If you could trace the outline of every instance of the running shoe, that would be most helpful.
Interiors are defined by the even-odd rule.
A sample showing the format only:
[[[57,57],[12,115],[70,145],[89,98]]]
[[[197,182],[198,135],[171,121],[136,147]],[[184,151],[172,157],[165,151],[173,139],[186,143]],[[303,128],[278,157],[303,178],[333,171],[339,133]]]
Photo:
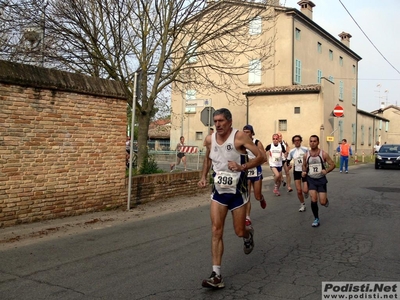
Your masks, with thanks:
[[[247,242],[244,238],[244,247],[243,247],[245,255],[246,254],[250,254],[252,251],[254,247],[254,241],[253,237],[254,233],[254,229],[252,227],[249,231],[250,238]]]
[[[328,207],[329,206],[329,202],[327,198],[326,200],[326,204],[323,206]]]
[[[320,224],[319,218],[316,218],[312,224],[311,226],[314,227],[318,227]]]
[[[252,228],[252,223],[250,219],[246,218],[245,222],[245,226],[247,230],[251,230]]]
[[[305,204],[301,204],[299,211],[299,212],[303,212],[306,211],[306,205]]]
[[[286,186],[286,182],[284,180],[283,183],[282,183],[284,187]]]
[[[264,198],[260,201],[260,205],[262,209],[265,209],[267,205],[267,204]]]
[[[342,170],[340,170],[340,173],[342,173]]]
[[[226,287],[225,286],[225,285],[221,275],[218,275],[213,271],[208,279],[204,279],[202,282],[202,286],[208,288],[215,288],[217,289]]]
[[[304,193],[304,198],[307,199],[308,199],[309,195],[309,193]]]
[[[348,174],[348,171],[345,171],[346,174]]]

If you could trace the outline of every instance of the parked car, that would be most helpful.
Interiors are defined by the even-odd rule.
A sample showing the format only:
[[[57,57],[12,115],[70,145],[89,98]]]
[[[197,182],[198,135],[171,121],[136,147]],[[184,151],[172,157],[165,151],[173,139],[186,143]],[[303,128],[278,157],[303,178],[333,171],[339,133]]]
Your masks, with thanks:
[[[400,168],[400,144],[385,144],[380,147],[380,148],[375,157],[375,169],[377,169],[387,167],[395,167]]]

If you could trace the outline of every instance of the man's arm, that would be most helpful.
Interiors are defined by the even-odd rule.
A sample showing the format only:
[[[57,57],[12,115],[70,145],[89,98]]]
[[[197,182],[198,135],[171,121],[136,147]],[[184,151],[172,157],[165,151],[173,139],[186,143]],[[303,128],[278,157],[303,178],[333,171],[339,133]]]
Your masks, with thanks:
[[[336,167],[335,164],[329,155],[329,154],[324,151],[323,153],[324,159],[327,163],[328,164],[328,168],[326,169],[326,173],[328,173],[332,171]]]
[[[206,150],[205,157],[204,156],[202,171],[201,178],[198,184],[201,187],[205,187],[207,184],[207,176],[211,166],[212,161],[211,160],[209,157],[211,146],[211,135],[206,136],[206,137],[204,141],[204,145],[206,146]]]
[[[305,177],[307,174],[307,154],[304,154],[303,158],[302,173],[302,177]]]
[[[265,159],[265,157],[259,149],[258,146],[255,145],[250,137],[242,132],[237,132],[237,137],[241,145],[245,148],[251,151],[256,157],[245,164],[244,164],[236,171],[247,171],[248,169],[256,167],[264,163]]]
[[[263,145],[261,141],[259,140],[258,139],[258,144],[257,146],[259,150],[262,155],[264,160],[263,162],[266,162],[268,160],[267,153],[265,150]]]

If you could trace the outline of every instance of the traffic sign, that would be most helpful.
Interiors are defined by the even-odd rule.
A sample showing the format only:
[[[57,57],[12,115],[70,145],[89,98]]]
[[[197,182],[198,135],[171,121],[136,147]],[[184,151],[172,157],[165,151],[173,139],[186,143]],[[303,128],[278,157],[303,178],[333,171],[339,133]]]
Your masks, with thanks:
[[[200,118],[201,122],[206,126],[212,126],[213,124],[213,114],[215,111],[216,110],[212,107],[206,107],[201,111]]]
[[[333,111],[334,116],[337,117],[342,117],[344,115],[344,111],[342,106],[338,105],[336,105]]]
[[[327,136],[326,139],[328,142],[333,142],[334,141],[334,137],[332,136]]]

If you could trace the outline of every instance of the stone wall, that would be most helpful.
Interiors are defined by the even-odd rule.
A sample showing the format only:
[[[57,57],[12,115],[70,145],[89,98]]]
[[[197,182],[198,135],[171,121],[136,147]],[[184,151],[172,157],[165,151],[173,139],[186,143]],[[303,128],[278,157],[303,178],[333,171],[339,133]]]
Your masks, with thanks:
[[[56,218],[125,205],[127,196],[125,174],[126,101],[126,96],[122,85],[117,82],[32,66],[0,61],[0,226],[8,226],[20,223]]]

